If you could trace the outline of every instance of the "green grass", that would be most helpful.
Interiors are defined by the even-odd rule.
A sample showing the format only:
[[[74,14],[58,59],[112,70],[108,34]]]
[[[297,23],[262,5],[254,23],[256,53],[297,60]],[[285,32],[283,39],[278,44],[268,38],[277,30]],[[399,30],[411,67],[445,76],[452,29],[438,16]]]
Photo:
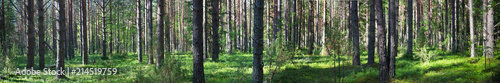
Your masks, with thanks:
[[[56,80],[54,76],[8,76],[8,80],[0,80],[0,82],[96,82],[100,83],[131,82],[158,82],[158,80],[168,80],[167,78],[179,79],[173,82],[190,82],[192,78],[192,55],[189,53],[183,53],[176,55],[168,55],[172,57],[164,62],[172,62],[176,61],[179,66],[172,66],[181,68],[173,69],[156,68],[153,64],[147,65],[147,56],[143,56],[143,62],[138,62],[137,57],[135,53],[126,53],[124,54],[113,54],[109,56],[109,60],[100,60],[101,55],[90,55],[90,61],[95,60],[95,64],[82,65],[80,55],[74,59],[66,61],[66,67],[75,68],[117,68],[119,72],[115,75],[67,75],[68,80]],[[394,81],[403,83],[412,82],[483,82],[494,81],[499,82],[500,66],[500,61],[496,60],[485,64],[485,59],[480,56],[473,58],[469,58],[469,52],[451,53],[429,48],[429,51],[433,51],[437,54],[428,62],[423,62],[416,60],[404,59],[400,54],[396,59],[396,76]],[[293,62],[289,61],[279,67],[274,74],[272,81],[280,83],[307,83],[316,82],[320,83],[337,82],[354,82],[358,83],[373,82],[378,82],[378,57],[374,56],[376,64],[372,65],[366,65],[367,53],[365,52],[361,54],[362,66],[352,66],[351,60],[350,56],[342,55],[329,55],[325,56],[319,55],[295,55]],[[204,64],[205,78],[208,83],[217,83],[252,82],[252,54],[246,53],[235,53],[231,55],[224,54],[220,55],[220,62],[213,62],[208,58]],[[15,68],[22,68],[26,66],[26,56],[19,55],[12,59],[14,68],[2,68],[0,76],[10,75],[15,73]],[[276,66],[269,66],[269,59],[265,54],[264,59],[264,78],[269,82]],[[54,65],[55,61],[49,53],[46,58],[46,65]],[[180,73],[169,77],[165,71],[174,71]],[[500,51],[495,52],[495,59],[500,59]],[[35,65],[38,65],[38,56],[35,59]],[[403,54],[404,52],[398,53]]]

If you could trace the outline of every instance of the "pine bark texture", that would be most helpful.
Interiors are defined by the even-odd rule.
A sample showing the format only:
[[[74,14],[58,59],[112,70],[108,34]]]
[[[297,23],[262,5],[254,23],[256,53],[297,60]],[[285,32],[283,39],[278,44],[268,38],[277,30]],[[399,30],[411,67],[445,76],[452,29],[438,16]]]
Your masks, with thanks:
[[[253,83],[263,83],[264,78],[263,77],[263,67],[264,65],[262,61],[263,56],[264,44],[263,37],[264,39],[263,33],[264,29],[263,24],[263,19],[264,3],[265,5],[264,0],[257,0],[255,1],[254,10],[254,27],[253,31],[254,33],[253,38],[254,40],[252,44],[254,49],[253,52],[253,72],[252,70]]]
[[[64,71],[65,67],[64,62],[64,56],[66,56],[65,50],[65,46],[64,46],[66,42],[66,27],[65,20],[66,22],[65,15],[65,1],[67,0],[57,0],[58,6],[59,11],[57,11],[59,15],[57,31],[58,31],[57,42],[57,53],[56,66],[56,70],[60,71]],[[67,77],[61,74],[60,74],[56,76],[56,77],[60,79],[62,78],[66,78]]]
[[[43,0],[37,0],[38,12],[38,31],[39,29],[38,33],[39,37],[38,35],[39,42],[38,40],[39,48],[39,53],[38,51],[39,55],[39,69],[43,69],[45,66],[45,58],[44,60],[45,52],[45,44],[43,43],[45,40],[45,25],[44,21],[45,21],[43,5]]]
[[[28,18],[27,16],[28,24],[28,33],[27,31],[28,37],[28,44],[27,49],[28,47],[27,62],[27,68],[30,68],[34,66],[34,59],[36,43],[35,42],[35,29],[34,10],[35,12],[34,5],[34,1],[32,0],[28,0],[27,11]]]
[[[219,0],[212,0],[213,13],[212,16],[213,16],[212,23],[212,40],[213,38],[212,47],[212,60],[214,61],[218,61],[219,53],[219,32],[218,34],[219,26]]]
[[[205,3],[201,0],[193,0],[193,35],[192,33],[193,41],[193,83],[203,83],[205,82],[204,78],[205,78],[204,74],[203,59],[203,25],[202,27],[203,23],[202,17],[203,15],[202,9],[203,7],[202,3]]]
[[[354,54],[353,52],[353,57],[352,61],[353,65],[360,65],[360,58],[359,54],[360,56],[359,43],[359,27],[358,10],[358,1],[356,0],[351,0],[350,3],[351,4],[350,13],[351,14],[350,17],[351,25],[350,23],[353,39],[353,48]]]

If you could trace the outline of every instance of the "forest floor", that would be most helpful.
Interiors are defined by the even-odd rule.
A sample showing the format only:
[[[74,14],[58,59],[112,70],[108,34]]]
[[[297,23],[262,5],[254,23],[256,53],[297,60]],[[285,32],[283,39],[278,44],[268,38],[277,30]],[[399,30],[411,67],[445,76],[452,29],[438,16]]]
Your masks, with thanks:
[[[170,68],[158,68],[153,64],[147,65],[147,55],[143,56],[143,62],[138,62],[136,53],[125,53],[121,54],[114,54],[109,56],[109,60],[100,60],[101,55],[90,55],[90,61],[95,61],[95,63],[91,63],[85,66],[81,64],[81,57],[77,56],[74,59],[66,61],[65,65],[71,69],[78,68],[118,68],[117,75],[65,75],[70,79],[64,80],[56,80],[55,76],[33,75],[35,76],[18,75],[14,75],[17,68],[23,69],[26,65],[26,56],[16,56],[12,60],[7,59],[6,64],[11,64],[12,68],[4,67],[0,73],[0,76],[6,76],[7,78],[0,81],[1,82],[99,82],[103,83],[130,82],[190,82],[192,77],[192,55],[189,53],[181,53],[177,55],[171,55],[171,58],[165,60],[168,64],[170,61]],[[396,76],[394,81],[406,83],[421,82],[484,82],[491,81],[500,82],[500,51],[495,51],[495,58],[488,62],[481,56],[476,56],[476,58],[470,58],[468,52],[460,52],[456,53],[446,52],[432,48],[427,48],[426,52],[419,51],[415,52],[415,56],[428,54],[434,56],[427,62],[416,59],[407,59],[402,57],[403,49],[401,49],[396,61]],[[378,57],[375,55],[375,64],[371,65],[366,65],[367,61],[367,52],[361,53],[361,66],[352,66],[348,56],[326,55],[296,55],[294,60],[285,62],[280,67],[272,66],[270,68],[268,58],[264,58],[265,65],[264,70],[265,78],[268,82],[272,78],[272,82],[283,83],[314,83],[345,82],[365,83],[368,82],[372,83],[378,82]],[[252,54],[248,53],[235,53],[231,55],[224,54],[220,55],[220,62],[212,62],[208,57],[204,64],[205,80],[209,83],[238,83],[243,82],[248,83],[252,81],[251,72],[252,74]],[[46,65],[54,65],[55,61],[52,55],[46,55]],[[36,57],[35,66],[39,63]],[[479,49],[477,55],[482,54]],[[498,45],[495,49],[499,49]]]

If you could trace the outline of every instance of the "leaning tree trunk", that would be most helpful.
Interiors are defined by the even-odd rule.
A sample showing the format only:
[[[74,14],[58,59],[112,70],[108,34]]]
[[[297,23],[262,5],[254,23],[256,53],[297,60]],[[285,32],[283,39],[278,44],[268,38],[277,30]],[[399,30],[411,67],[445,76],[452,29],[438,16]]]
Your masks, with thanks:
[[[58,24],[59,26],[57,27],[58,35],[57,40],[58,38],[57,47],[57,53],[56,66],[56,70],[59,71],[64,71],[64,66],[65,68],[64,61],[64,56],[66,56],[65,51],[65,47],[64,47],[66,40],[66,35],[65,14],[65,0],[59,0],[57,1],[58,5],[58,9],[60,10],[56,11],[59,15]],[[56,76],[59,79],[66,78],[66,76],[61,74]]]
[[[27,17],[28,23],[28,46],[27,63],[27,68],[30,68],[34,66],[34,59],[36,43],[35,42],[35,32],[34,34],[35,30],[34,11],[35,11],[34,6],[34,1],[32,0],[28,0],[27,11],[28,19]]]
[[[358,10],[358,4],[357,0],[353,0],[351,1],[350,2],[351,5],[350,10],[350,15],[351,13],[350,17],[351,25],[350,23],[352,33],[351,33],[353,37],[353,48],[354,46],[353,51],[354,49],[353,57],[353,61],[352,59],[353,65],[360,65],[360,59],[359,52],[360,54],[359,45],[359,27]]]
[[[45,63],[44,63],[45,61],[44,57],[45,51],[45,45],[43,44],[45,37],[45,33],[44,29],[45,25],[44,21],[45,21],[43,6],[43,0],[37,0],[38,12],[38,24],[39,22],[38,28],[39,32],[38,30],[39,40],[38,42],[39,46],[39,69],[43,69],[45,67]]]
[[[387,62],[388,64],[389,57],[390,56],[386,55],[386,43],[385,38],[386,40],[385,34],[386,36],[385,21],[383,7],[383,1],[381,0],[376,0],[375,3],[376,10],[377,28],[377,32],[378,42],[377,46],[379,58],[379,82],[383,83],[388,82],[389,82],[389,74],[388,67],[389,69]]]
[[[214,61],[218,61],[219,53],[219,34],[218,32],[219,28],[218,30],[219,24],[219,0],[212,0],[213,13],[212,14],[213,17],[212,22],[212,40],[213,38],[212,43],[213,41],[212,46],[212,60]]]
[[[203,36],[202,32],[203,26],[202,18],[203,12],[202,14],[203,7],[202,3],[205,3],[201,0],[194,0],[193,3],[193,35],[192,33],[193,41],[193,83],[204,83],[205,81],[204,77],[203,58]]]
[[[264,4],[264,0],[257,0],[255,1],[254,10],[254,26],[253,33],[254,31],[253,39],[255,39],[252,44],[253,44],[254,51],[253,52],[253,67],[252,74],[253,82],[256,83],[262,83],[264,79],[263,78],[263,66],[264,66],[262,61],[263,55],[263,49],[264,51],[263,44],[264,44],[263,37],[263,28],[264,30],[263,23],[263,16]]]

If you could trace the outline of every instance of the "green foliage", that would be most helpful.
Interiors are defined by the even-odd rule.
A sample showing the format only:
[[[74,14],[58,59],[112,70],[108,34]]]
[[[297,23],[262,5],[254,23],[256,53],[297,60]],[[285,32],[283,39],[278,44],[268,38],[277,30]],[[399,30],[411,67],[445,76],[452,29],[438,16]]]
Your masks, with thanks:
[[[417,59],[418,59],[422,62],[427,63],[436,56],[436,54],[435,50],[428,51],[426,47],[425,49],[425,45],[424,48],[420,48],[419,51],[421,52],[417,52],[416,55],[412,56]]]

